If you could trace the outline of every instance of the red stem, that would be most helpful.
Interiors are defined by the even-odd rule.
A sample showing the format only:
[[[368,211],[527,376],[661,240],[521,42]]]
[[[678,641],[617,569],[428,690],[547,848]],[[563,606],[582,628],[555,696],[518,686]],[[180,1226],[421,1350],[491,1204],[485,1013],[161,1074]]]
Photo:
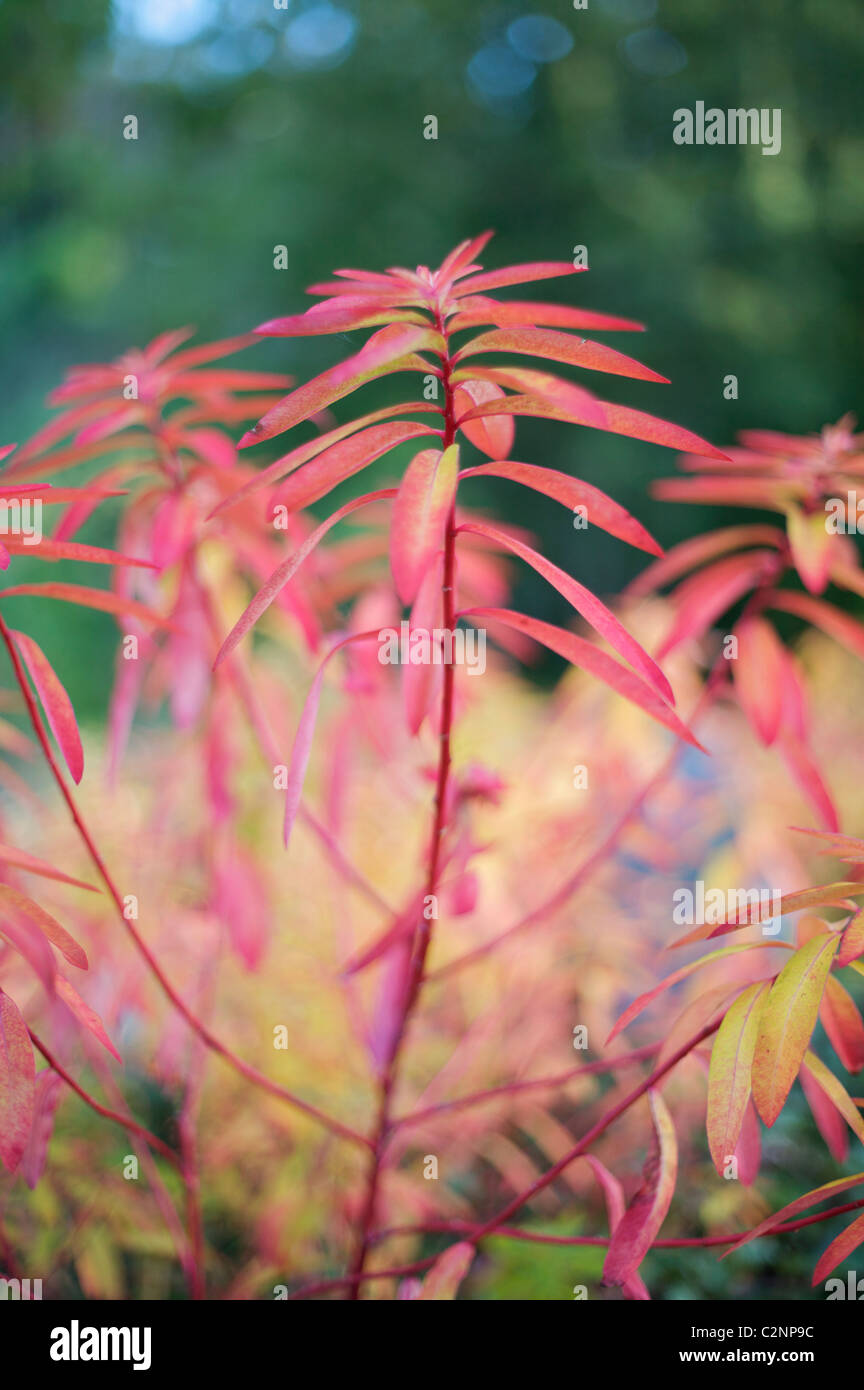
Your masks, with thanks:
[[[357,1246],[349,1272],[351,1300],[358,1298],[375,1216],[384,1157],[391,1128],[391,1105],[402,1049],[420,990],[431,937],[431,919],[423,916],[416,928],[409,965],[405,1001],[390,1053],[380,1078],[378,1106],[365,1196],[361,1210]],[[426,900],[436,897],[441,863],[441,846],[445,830],[448,785],[451,765],[451,745],[455,676],[455,668],[452,659],[444,664],[439,754],[434,805],[434,814],[425,887]],[[445,530],[442,600],[444,629],[451,632],[455,626],[455,558],[456,526],[454,497]],[[436,327],[444,340],[441,377],[444,394],[442,449],[447,449],[455,440],[454,393],[450,378],[452,368],[443,311],[436,304],[435,313]]]

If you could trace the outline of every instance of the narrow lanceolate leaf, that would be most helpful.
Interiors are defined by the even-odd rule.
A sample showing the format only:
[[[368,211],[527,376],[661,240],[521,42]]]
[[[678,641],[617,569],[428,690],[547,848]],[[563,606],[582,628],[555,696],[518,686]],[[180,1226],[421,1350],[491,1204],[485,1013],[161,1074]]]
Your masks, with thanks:
[[[737,696],[745,716],[759,739],[768,747],[773,743],[779,730],[782,712],[782,693],[785,670],[783,648],[773,627],[760,616],[744,618],[732,631],[738,642],[737,654],[732,664],[733,680]]]
[[[833,934],[815,937],[794,953],[775,981],[762,1011],[752,1068],[752,1084],[754,1103],[764,1123],[770,1127],[778,1117],[804,1058],[817,1018],[826,980],[839,944],[839,938]]]
[[[815,1080],[829,1098],[860,1141],[864,1144],[864,1119],[843,1085],[825,1065],[818,1056],[809,1050],[805,1055],[807,1068]]]
[[[603,344],[577,338],[553,329],[529,327],[512,327],[492,330],[477,337],[455,354],[454,361],[459,361],[479,353],[498,351],[522,353],[588,369],[649,381],[668,383],[667,379],[635,360]]]
[[[720,948],[703,957],[687,963],[650,990],[637,998],[624,1012],[616,1022],[606,1041],[606,1046],[657,997],[664,991],[688,976],[697,969],[733,954],[746,951],[773,948],[792,950],[788,943],[777,941],[759,941]]]
[[[310,533],[294,553],[274,570],[248,606],[224,641],[214,662],[214,670],[225,660],[267,609],[328,531],[347,515],[370,503],[395,497],[397,491],[391,488],[378,490],[353,499],[335,512]]]
[[[417,1301],[445,1301],[455,1299],[458,1288],[468,1273],[476,1253],[476,1248],[468,1242],[460,1242],[450,1247],[439,1256],[425,1278]]]
[[[798,1216],[801,1212],[830,1199],[864,1182],[864,1172],[845,1178],[837,1179],[809,1192],[767,1218],[745,1235],[732,1247],[719,1258],[724,1259],[752,1241]]]
[[[820,1019],[838,1057],[847,1071],[856,1075],[864,1066],[864,1023],[855,1001],[835,976],[829,974],[820,1012]]]
[[[579,271],[587,270],[587,266],[575,266],[569,262],[536,262],[510,266],[496,270],[473,275],[463,280],[462,284],[454,293],[454,298],[511,285],[570,275]]]
[[[70,698],[50,663],[36,642],[23,633],[15,630],[12,635],[19,652],[38,694],[50,728],[62,752],[70,773],[77,785],[81,780],[84,767],[83,751],[76,717]]]
[[[567,405],[542,393],[535,393],[512,396],[498,408],[493,404],[476,407],[462,419],[474,419],[501,409],[505,405],[510,413],[549,418],[591,427],[653,443],[680,451],[685,451],[708,457],[726,458],[720,451],[688,430],[642,412],[595,399],[581,408]],[[598,420],[598,408],[603,414]]]
[[[452,445],[444,451],[425,450],[415,456],[404,475],[394,502],[390,534],[390,562],[396,590],[403,604],[413,604],[421,581],[433,558],[443,544],[446,525],[456,491],[459,468],[459,446]]]
[[[588,672],[645,712],[684,741],[698,748],[702,747],[676,714],[647,682],[604,652],[572,633],[544,622],[510,610],[491,608],[478,608],[462,612],[461,617],[482,618],[503,623],[542,644],[576,666]]]
[[[659,1091],[651,1090],[649,1094],[654,1131],[652,1148],[643,1170],[643,1184],[612,1236],[603,1269],[603,1283],[622,1285],[634,1275],[657,1235],[667,1214],[674,1192],[677,1174],[677,1143],[672,1119]]]
[[[6,939],[30,965],[40,980],[49,996],[54,996],[56,984],[56,962],[46,937],[30,918],[21,918],[0,910],[0,936]]]
[[[428,364],[415,355],[415,348],[404,345],[410,340],[416,347],[436,347],[441,341],[439,334],[411,325],[384,328],[372,337],[362,351],[301,386],[278,402],[239,442],[240,449],[273,437],[315,414],[377,377],[398,370],[429,370]],[[383,335],[391,335],[383,344]]]
[[[662,555],[662,549],[646,529],[628,511],[591,484],[551,469],[507,460],[503,460],[462,470],[461,479],[477,476],[498,476],[521,484],[545,495],[574,511],[577,507],[584,508],[584,515],[589,525],[595,525],[631,545],[654,555]]]
[[[10,1173],[16,1170],[26,1148],[32,1125],[35,1095],[35,1064],[27,1028],[13,1000],[0,989],[0,1159]]]
[[[812,1286],[819,1284],[840,1264],[849,1258],[864,1240],[864,1213],[862,1213],[842,1232],[833,1240],[823,1253],[816,1265],[812,1278]]]
[[[396,421],[371,427],[362,433],[335,445],[293,474],[279,490],[277,501],[289,511],[300,510],[325,495],[340,483],[398,445],[435,432],[429,426],[415,422]]]
[[[544,557],[514,537],[483,523],[473,522],[460,525],[460,531],[483,536],[527,562],[567,599],[575,609],[635,670],[639,671],[664,700],[674,705],[674,695],[666,677],[654,661],[628,632],[610,610],[584,586]]]
[[[770,607],[795,614],[824,632],[853,654],[864,660],[864,625],[823,600],[804,594],[786,590],[772,592],[766,600]]]
[[[727,1011],[714,1042],[709,1072],[707,1111],[707,1136],[712,1159],[718,1174],[722,1176],[736,1150],[751,1089],[751,1068],[758,1030],[760,1013],[768,988],[765,982],[752,985],[742,993]]]
[[[859,910],[854,915],[843,932],[837,958],[837,967],[843,967],[858,959],[864,952],[864,911]]]
[[[849,1148],[849,1136],[846,1124],[833,1102],[812,1075],[805,1060],[802,1064],[799,1073],[799,1079],[817,1128],[836,1163],[843,1164],[848,1156]]]
[[[239,489],[222,500],[210,514],[210,519],[245,500],[249,495],[273,485],[311,459],[323,453],[332,446],[370,426],[403,414],[425,413],[430,412],[439,414],[439,408],[430,402],[414,402],[385,407],[357,418],[312,439],[292,450],[255,475]]]
[[[580,308],[535,302],[517,301],[502,302],[481,296],[460,299],[459,313],[448,321],[448,332],[452,333],[485,324],[494,324],[500,327],[513,326],[527,326],[604,331],[614,330],[643,331],[644,325],[632,320]]]
[[[459,427],[472,444],[492,459],[505,459],[511,451],[515,434],[515,423],[512,415],[500,414],[466,422]],[[493,382],[478,380],[466,380],[456,388],[454,395],[454,410],[457,418],[474,406],[505,399],[505,392]]]
[[[101,1018],[81,997],[65,977],[57,976],[57,995],[69,1009],[80,1023],[122,1064],[122,1059],[108,1036]]]
[[[315,305],[304,313],[268,321],[258,326],[253,332],[258,335],[285,336],[303,336],[339,333],[386,323],[403,322],[424,326],[429,324],[420,314],[407,310],[381,309],[373,297],[365,299],[360,297],[340,302],[326,302]]]
[[[739,911],[730,913],[725,921],[715,924],[700,925],[670,944],[672,948],[683,946],[697,940],[714,938],[739,930],[745,926],[767,921],[800,910],[829,905],[847,905],[854,896],[864,895],[864,884],[852,881],[841,881],[782,895],[776,909],[772,893],[764,900],[761,894],[758,903],[748,904]]]
[[[50,598],[111,613],[120,616],[133,616],[143,621],[166,627],[175,627],[174,623],[154,612],[144,604],[107,590],[99,590],[76,584],[55,582],[23,583],[0,591],[0,597],[23,595]]]
[[[39,876],[96,892],[100,891],[96,886],[68,875],[37,857],[15,847],[0,843],[0,864],[8,864],[13,867]]]
[[[0,909],[10,909],[14,912],[22,914],[35,924],[44,935],[61,953],[69,963],[85,971],[88,967],[87,956],[83,949],[72,937],[52,916],[33,900],[6,884],[0,883]]]

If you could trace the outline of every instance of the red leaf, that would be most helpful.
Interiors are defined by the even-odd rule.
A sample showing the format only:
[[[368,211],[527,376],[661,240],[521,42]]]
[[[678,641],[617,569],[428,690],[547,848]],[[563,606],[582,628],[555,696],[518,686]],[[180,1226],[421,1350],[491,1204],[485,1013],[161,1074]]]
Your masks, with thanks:
[[[35,1097],[35,1064],[27,1028],[13,1000],[0,989],[0,1159],[10,1173],[16,1170],[27,1146],[32,1127]]]
[[[570,275],[589,268],[585,266],[575,267],[571,262],[536,262],[516,265],[474,275],[464,280],[462,284],[454,293],[455,298],[491,289],[517,284]]]
[[[33,640],[21,632],[13,631],[12,635],[41,701],[48,723],[61,750],[73,780],[78,784],[83,774],[84,764],[80,735],[73,707],[66,691],[43,652]]]
[[[638,596],[645,595],[661,588],[708,561],[732,551],[751,546],[773,545],[780,549],[785,543],[784,533],[778,528],[766,525],[754,525],[725,528],[705,535],[692,537],[673,547],[655,563],[651,564],[628,586],[627,593]]]
[[[283,336],[302,336],[340,333],[385,323],[400,322],[428,326],[429,321],[416,313],[394,309],[382,310],[375,297],[359,298],[321,302],[301,314],[268,321],[258,326],[253,333],[260,335]]]
[[[840,982],[832,975],[828,976],[820,1010],[820,1019],[836,1054],[847,1071],[856,1075],[864,1066],[864,1022],[855,1002]]]
[[[377,425],[352,438],[343,440],[307,464],[290,478],[279,491],[278,502],[290,511],[297,511],[320,499],[340,483],[398,445],[422,436],[428,436],[434,432],[430,427],[420,423],[400,421]]]
[[[778,733],[782,712],[782,689],[785,677],[785,666],[782,646],[773,627],[761,617],[751,617],[740,620],[733,631],[738,640],[737,658],[732,662],[734,683],[739,702],[748,721],[759,739],[768,747],[772,744]]]
[[[818,1129],[835,1161],[839,1163],[845,1163],[849,1149],[848,1129],[842,1117],[828,1096],[815,1080],[804,1061],[799,1072],[799,1080]]]
[[[514,327],[492,330],[478,336],[456,353],[452,361],[457,362],[481,352],[498,351],[522,353],[584,368],[644,380],[668,383],[667,379],[633,359],[603,344],[576,338],[553,329],[529,327]]]
[[[638,706],[660,723],[686,742],[705,751],[691,732],[648,684],[604,652],[572,633],[552,625],[509,610],[494,608],[477,608],[463,611],[461,617],[482,617],[508,625],[541,643],[574,665],[585,670],[608,685],[619,694]]]
[[[44,877],[96,892],[100,891],[97,887],[66,874],[25,851],[0,843],[0,863],[7,863],[16,868]]]
[[[577,506],[585,508],[589,524],[594,524],[629,544],[655,555],[662,554],[660,546],[641,524],[628,511],[591,484],[550,469],[506,460],[502,460],[462,470],[460,480],[475,476],[496,476],[508,479],[533,489],[561,503],[573,512]]]
[[[88,970],[88,962],[86,954],[83,949],[59,923],[37,903],[17,890],[6,884],[0,882],[0,908],[5,907],[23,915],[57,948],[69,963],[80,969]]]
[[[663,1224],[674,1193],[678,1165],[677,1144],[671,1116],[659,1092],[651,1089],[648,1093],[654,1129],[652,1147],[643,1170],[643,1184],[612,1236],[603,1269],[603,1284],[623,1284],[635,1274]]]
[[[864,1240],[864,1213],[862,1213],[842,1232],[833,1240],[823,1253],[816,1265],[812,1279],[813,1286],[825,1279],[835,1268],[852,1254]]]
[[[479,296],[461,299],[458,313],[448,323],[448,332],[452,333],[491,322],[498,326],[543,326],[572,329],[644,331],[644,325],[631,320],[579,308],[534,302],[509,301],[505,303]]]
[[[404,475],[394,502],[390,536],[390,552],[391,568],[397,593],[404,604],[413,603],[423,577],[433,558],[443,544],[446,525],[452,507],[458,481],[459,445],[452,445],[442,453],[438,450],[425,450],[415,456]]]
[[[617,652],[654,687],[662,699],[674,704],[674,695],[665,675],[641,646],[627,631],[611,611],[588,589],[527,545],[499,530],[481,523],[468,523],[460,526],[459,531],[476,534],[490,539],[496,544],[525,560],[568,600],[572,605]]]
[[[420,402],[385,407],[342,425],[294,449],[258,473],[239,489],[222,500],[210,514],[210,519],[232,507],[253,493],[273,484],[292,472],[304,463],[329,449],[333,445],[369,426],[403,413],[413,413],[431,411],[438,413],[438,408],[431,403]]]
[[[429,371],[428,364],[414,354],[414,347],[435,347],[444,340],[434,332],[411,325],[393,325],[374,334],[361,352],[333,367],[301,386],[278,402],[240,441],[238,447],[243,448],[270,438],[317,413],[369,381],[387,373],[403,370]]]
[[[480,419],[463,422],[460,428],[472,444],[492,459],[504,459],[511,450],[515,433],[513,417],[505,414],[500,416],[491,415]],[[479,380],[467,380],[457,387],[454,396],[454,410],[457,417],[475,405],[480,405],[491,401],[505,399],[504,391],[492,382]]]
[[[58,996],[83,1026],[122,1064],[122,1059],[110,1039],[99,1016],[81,997],[68,980],[58,975],[56,984]]]
[[[165,627],[175,627],[174,623],[156,614],[146,605],[107,590],[100,590],[70,583],[46,582],[42,583],[26,583],[0,590],[0,597],[23,595],[51,598],[111,613],[120,616],[129,616]]]

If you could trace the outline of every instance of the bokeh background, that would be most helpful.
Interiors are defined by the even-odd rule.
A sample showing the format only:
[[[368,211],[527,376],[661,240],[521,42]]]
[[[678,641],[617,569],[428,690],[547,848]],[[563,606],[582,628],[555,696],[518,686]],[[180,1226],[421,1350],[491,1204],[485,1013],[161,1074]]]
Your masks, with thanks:
[[[187,0],[83,0],[71,7],[45,0],[0,0],[2,144],[2,438],[22,439],[45,419],[44,398],[69,363],[108,359],[170,327],[193,323],[203,336],[222,337],[308,305],[303,288],[339,265],[435,264],[462,237],[495,227],[486,264],[571,256],[574,245],[587,246],[591,273],[534,292],[641,320],[650,331],[612,339],[672,379],[669,387],[599,377],[586,383],[606,395],[688,426],[721,445],[748,426],[810,433],[855,406],[860,370],[864,137],[859,98],[864,32],[856,0],[595,0],[579,11],[566,0]],[[519,424],[517,456],[586,475],[626,504],[667,544],[723,516],[651,501],[647,483],[672,469],[672,456],[654,446],[543,422]],[[641,556],[593,529],[578,538],[551,502],[497,483],[495,507],[543,531],[547,552],[601,592],[616,592],[641,564]],[[681,147],[672,142],[673,111],[696,103],[782,109],[782,152],[770,158],[757,147]],[[53,620],[85,646],[71,692],[84,717],[104,708],[107,668],[99,657],[109,619],[36,615],[36,636]],[[243,365],[312,375],[357,345],[357,334],[347,339],[268,340],[244,353]],[[532,574],[519,596],[536,611],[563,621],[566,605]],[[139,139],[123,139],[124,116],[138,117]],[[392,384],[367,389],[370,410],[391,390]],[[438,118],[438,140],[423,139],[425,116]],[[739,399],[723,398],[728,373],[738,377]],[[273,269],[276,245],[287,247],[287,268]],[[111,531],[109,508],[91,538]]]

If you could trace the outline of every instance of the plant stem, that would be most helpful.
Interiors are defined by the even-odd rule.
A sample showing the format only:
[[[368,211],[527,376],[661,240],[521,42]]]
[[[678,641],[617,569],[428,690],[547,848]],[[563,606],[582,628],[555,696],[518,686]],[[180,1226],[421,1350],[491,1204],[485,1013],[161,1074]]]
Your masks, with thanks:
[[[380,1081],[378,1106],[365,1196],[361,1210],[357,1247],[349,1274],[351,1300],[358,1299],[374,1221],[385,1153],[391,1130],[391,1102],[398,1075],[399,1060],[422,983],[431,936],[431,918],[421,914],[414,936],[407,972],[407,982],[400,1021]],[[433,822],[425,881],[425,901],[436,900],[441,863],[441,847],[446,825],[447,798],[450,772],[455,675],[451,645],[451,660],[444,663],[438,758]],[[454,496],[445,529],[442,587],[443,629],[452,632],[456,622],[455,581],[456,510]],[[442,451],[453,445],[456,432],[453,388],[450,377],[452,369],[443,310],[436,304],[435,311],[436,328],[445,341],[441,354],[444,401],[443,413]]]

